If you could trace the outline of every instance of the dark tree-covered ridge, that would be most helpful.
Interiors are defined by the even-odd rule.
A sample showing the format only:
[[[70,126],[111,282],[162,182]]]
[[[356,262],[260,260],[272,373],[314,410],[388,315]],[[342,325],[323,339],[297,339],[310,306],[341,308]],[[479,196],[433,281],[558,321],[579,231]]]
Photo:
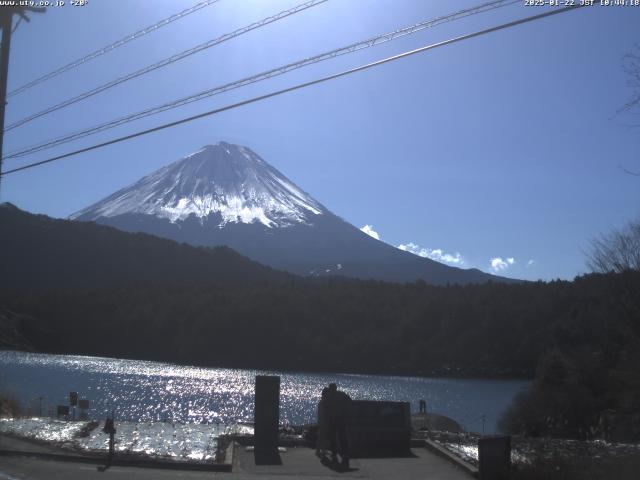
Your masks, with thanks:
[[[634,346],[637,334],[640,272],[619,275],[592,275],[569,282],[534,283],[517,285],[491,284],[471,286],[435,287],[419,282],[408,285],[336,279],[312,283],[293,279],[284,283],[243,286],[211,284],[140,285],[135,287],[12,292],[5,290],[0,299],[7,307],[35,318],[26,337],[41,351],[153,359],[218,366],[412,374],[516,375],[532,377],[538,358],[549,349],[582,348],[609,359]],[[637,290],[619,286],[616,279],[627,275]]]
[[[95,287],[136,284],[197,282],[252,283],[263,281],[281,282],[291,276],[250,260],[227,247],[195,247],[140,233],[127,233],[92,223],[74,222],[25,212],[10,204],[0,204],[0,269],[0,288],[10,288]]]
[[[0,308],[11,315],[0,316],[0,337],[46,352],[148,359],[209,366],[419,375],[510,376],[535,377],[532,388],[521,396],[502,422],[506,430],[534,435],[552,435],[585,438],[598,435],[613,439],[640,440],[640,301],[640,271],[632,270],[583,276],[570,281],[434,286],[421,281],[403,284],[333,278],[309,280],[268,269],[226,249],[196,248],[144,235],[133,235],[96,225],[68,222],[30,215],[5,205],[1,209],[0,232],[4,249],[0,249]],[[23,231],[6,219],[19,222]]]

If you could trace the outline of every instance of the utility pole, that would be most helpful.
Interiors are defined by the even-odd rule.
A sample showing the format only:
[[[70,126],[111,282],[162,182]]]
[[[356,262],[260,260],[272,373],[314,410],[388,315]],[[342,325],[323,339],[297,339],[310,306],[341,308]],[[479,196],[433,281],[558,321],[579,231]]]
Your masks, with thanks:
[[[0,183],[2,179],[3,148],[7,84],[8,76],[10,48],[13,18],[15,13],[28,23],[30,21],[26,14],[27,11],[38,13],[43,13],[46,9],[42,7],[10,6],[0,7],[0,27],[2,30],[2,36],[0,50]]]

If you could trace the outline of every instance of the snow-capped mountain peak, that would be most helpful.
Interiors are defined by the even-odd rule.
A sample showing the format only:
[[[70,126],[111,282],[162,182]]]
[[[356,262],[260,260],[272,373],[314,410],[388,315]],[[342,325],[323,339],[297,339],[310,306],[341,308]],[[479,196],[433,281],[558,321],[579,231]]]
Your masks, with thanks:
[[[296,274],[318,276],[330,275],[391,281],[412,282],[420,278],[435,284],[460,283],[482,283],[489,280],[507,281],[473,269],[465,270],[444,265],[430,259],[417,256],[375,239],[328,210],[247,147],[221,142],[215,145],[209,145],[178,161],[162,168],[72,216],[74,220],[95,222],[129,232],[141,232],[197,246],[213,247],[225,245],[258,262]]]
[[[158,170],[91,206],[72,215],[73,219],[95,220],[101,217],[114,217],[125,214],[145,214],[167,219],[174,223],[193,215],[203,220],[213,214],[219,220],[219,226],[224,227],[228,223],[260,223],[268,227],[285,227],[299,223],[312,224],[314,216],[327,212],[324,207],[249,148],[220,141],[217,145],[208,145],[180,160]]]

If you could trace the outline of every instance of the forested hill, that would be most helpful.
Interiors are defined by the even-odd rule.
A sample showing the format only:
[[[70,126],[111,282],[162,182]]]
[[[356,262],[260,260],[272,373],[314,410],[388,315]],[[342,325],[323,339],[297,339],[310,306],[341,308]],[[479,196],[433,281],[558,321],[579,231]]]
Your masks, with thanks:
[[[282,282],[292,275],[271,269],[249,259],[226,247],[207,248],[190,246],[144,234],[125,233],[116,229],[87,222],[75,222],[27,213],[8,203],[0,204],[0,266],[0,288],[45,288],[121,286],[136,284],[180,284],[198,282],[246,284],[260,282]]]
[[[521,396],[503,420],[504,429],[512,432],[586,438],[597,434],[616,441],[640,441],[640,296],[640,271],[589,275],[569,281],[435,287],[422,282],[402,284],[341,279],[305,279],[266,268],[224,248],[196,248],[145,235],[126,233],[90,223],[76,223],[28,214],[6,204],[0,207],[0,316],[0,340],[4,348],[32,348],[38,351],[159,360],[200,365],[245,368],[422,375],[535,376],[531,389]]]
[[[38,320],[23,323],[21,333],[40,351],[151,359],[215,366],[379,373],[467,375],[532,375],[541,354],[552,349],[579,349],[615,365],[621,354],[639,348],[640,272],[589,276],[570,282],[531,283],[514,285],[494,284],[442,287],[430,286],[421,282],[403,285],[369,281],[333,280],[311,284],[296,279],[279,285],[228,286],[140,286],[133,288],[116,288],[0,293],[0,304]]]

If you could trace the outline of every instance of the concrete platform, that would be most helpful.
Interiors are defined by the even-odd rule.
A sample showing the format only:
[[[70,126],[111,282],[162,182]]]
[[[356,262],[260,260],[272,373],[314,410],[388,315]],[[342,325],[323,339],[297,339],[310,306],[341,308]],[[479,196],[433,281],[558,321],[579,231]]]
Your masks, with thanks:
[[[378,458],[352,459],[350,463],[350,469],[345,471],[327,461],[323,461],[317,457],[314,450],[303,447],[287,449],[286,453],[279,454],[282,465],[256,465],[253,453],[241,447],[236,450],[232,478],[247,478],[258,477],[266,479],[297,478],[312,477],[318,479],[347,478],[380,479],[389,479],[400,478],[409,480],[429,478],[443,480],[470,480],[472,476],[436,455],[423,448],[413,448],[411,457],[397,458]]]
[[[0,450],[11,450],[32,452],[36,453],[55,454],[61,453],[61,449],[54,447],[43,442],[39,442],[21,439],[6,435],[0,434]]]
[[[216,478],[235,478],[229,473],[181,471],[149,468],[122,467],[116,466],[109,468],[105,471],[101,472],[95,464],[59,462],[34,458],[14,457],[0,457],[0,480],[91,480],[95,479],[108,480],[125,480],[129,479],[140,480],[156,480],[175,479],[196,480]]]
[[[239,479],[290,479],[311,477],[317,480],[344,478],[377,479],[404,479],[471,480],[472,476],[444,459],[424,448],[413,448],[411,457],[352,459],[349,471],[344,471],[317,457],[314,450],[305,447],[287,448],[285,452],[279,454],[281,465],[256,465],[254,453],[238,446],[235,450],[232,472],[204,472],[171,470],[160,468],[143,468],[119,466],[113,466],[101,473],[95,464],[85,463],[72,463],[38,458],[36,450],[33,457],[0,456],[0,480],[33,479],[69,480],[92,479],[134,479],[138,480],[165,479],[186,479],[191,480],[218,478]]]

